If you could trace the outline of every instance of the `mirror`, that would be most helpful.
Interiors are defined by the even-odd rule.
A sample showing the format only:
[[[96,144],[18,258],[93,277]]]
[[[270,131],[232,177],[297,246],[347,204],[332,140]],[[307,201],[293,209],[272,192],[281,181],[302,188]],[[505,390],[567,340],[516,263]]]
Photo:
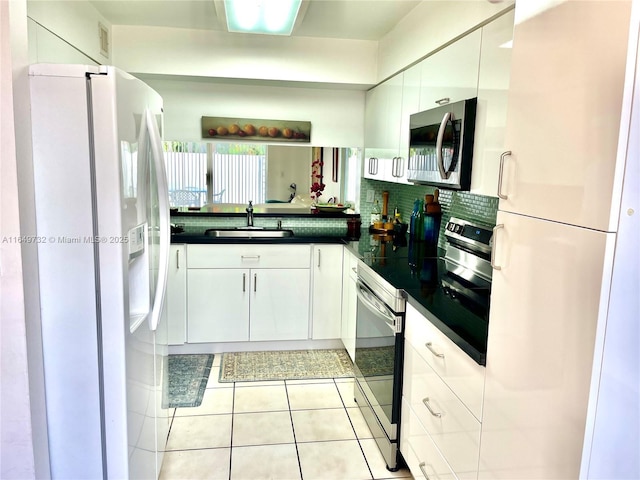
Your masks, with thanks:
[[[243,211],[250,199],[254,204],[257,212],[285,212],[306,213],[314,201],[311,190],[312,180],[312,165],[315,160],[315,173],[317,178],[319,162],[323,162],[321,183],[325,185],[316,201],[326,202],[332,199],[337,202],[355,204],[357,197],[357,182],[362,151],[357,148],[322,148],[292,145],[242,144],[218,142],[164,142],[165,157],[171,207],[183,211],[224,212]]]

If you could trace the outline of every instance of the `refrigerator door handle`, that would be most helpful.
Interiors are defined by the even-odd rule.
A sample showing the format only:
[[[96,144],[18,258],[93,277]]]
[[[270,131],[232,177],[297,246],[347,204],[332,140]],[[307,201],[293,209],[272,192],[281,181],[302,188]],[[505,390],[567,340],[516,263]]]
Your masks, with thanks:
[[[158,195],[159,217],[159,254],[158,277],[157,285],[150,319],[150,330],[155,331],[158,327],[162,312],[163,302],[167,286],[169,265],[170,229],[169,200],[167,182],[163,160],[162,148],[160,134],[154,117],[151,111],[147,108],[146,113],[146,121],[149,137],[149,141],[152,153],[156,176]]]

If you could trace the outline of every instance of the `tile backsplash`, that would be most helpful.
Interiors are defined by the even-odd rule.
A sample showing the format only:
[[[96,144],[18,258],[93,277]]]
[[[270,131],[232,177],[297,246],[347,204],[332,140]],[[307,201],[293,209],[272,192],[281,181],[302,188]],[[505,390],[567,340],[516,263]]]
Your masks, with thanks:
[[[495,225],[498,205],[498,198],[456,191],[439,189],[439,200],[442,210],[441,230],[438,243],[440,247],[444,248],[445,242],[443,231],[448,221],[452,216],[486,225],[491,228]],[[432,194],[436,188],[428,186],[399,184],[361,178],[360,209],[363,230],[364,232],[370,223],[370,215],[374,203],[366,202],[367,191],[373,190],[376,199],[382,204],[382,191],[389,191],[389,215],[393,214],[393,210],[397,206],[403,222],[409,223],[415,199],[424,199],[425,194]]]

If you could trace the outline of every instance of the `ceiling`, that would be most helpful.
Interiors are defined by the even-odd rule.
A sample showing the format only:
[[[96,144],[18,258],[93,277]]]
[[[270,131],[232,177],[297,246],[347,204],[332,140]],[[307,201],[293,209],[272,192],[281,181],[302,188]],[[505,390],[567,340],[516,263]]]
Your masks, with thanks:
[[[354,39],[378,41],[423,0],[303,0],[299,17],[291,36]],[[223,14],[223,0],[90,0],[96,9],[113,25],[139,25],[226,31],[226,24]]]

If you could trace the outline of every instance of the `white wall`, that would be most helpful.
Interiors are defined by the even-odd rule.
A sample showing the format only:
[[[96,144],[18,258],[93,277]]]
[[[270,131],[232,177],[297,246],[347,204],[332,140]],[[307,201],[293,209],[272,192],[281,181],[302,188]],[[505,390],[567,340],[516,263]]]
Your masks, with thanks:
[[[267,199],[272,200],[288,200],[291,191],[288,186],[292,183],[295,183],[297,187],[297,193],[302,196],[309,195],[311,171],[311,147],[289,146],[278,146],[274,145],[268,147],[267,182]]]
[[[377,42],[357,40],[343,40],[322,38],[232,34],[222,32],[161,27],[113,25],[114,64],[128,72],[227,78],[261,79],[315,82],[334,84],[374,84],[376,77]]]
[[[33,20],[29,18],[28,23],[29,51],[29,63],[77,63],[91,65],[97,65],[98,63]]]
[[[468,31],[474,29],[483,22],[513,5],[514,1],[510,0],[495,4],[490,3],[486,0],[457,0],[453,1],[431,0],[425,0],[397,24],[395,28],[381,39],[378,46],[377,73],[377,82],[381,81],[432,52],[436,49]]]
[[[100,64],[111,64],[111,58],[103,56],[100,52],[99,29],[99,22],[110,30],[112,25],[86,0],[64,1],[52,0],[28,0],[27,5],[27,13],[28,17],[55,36],[59,37],[73,47]],[[49,37],[48,41],[51,41],[53,37]]]
[[[311,121],[311,146],[358,147],[364,144],[364,92],[355,90],[334,90],[314,88],[297,88],[255,84],[249,85],[224,83],[202,80],[169,80],[153,77],[141,76],[141,78],[159,93],[164,99],[165,125],[164,139],[168,140],[185,141],[201,141],[201,116]]]

